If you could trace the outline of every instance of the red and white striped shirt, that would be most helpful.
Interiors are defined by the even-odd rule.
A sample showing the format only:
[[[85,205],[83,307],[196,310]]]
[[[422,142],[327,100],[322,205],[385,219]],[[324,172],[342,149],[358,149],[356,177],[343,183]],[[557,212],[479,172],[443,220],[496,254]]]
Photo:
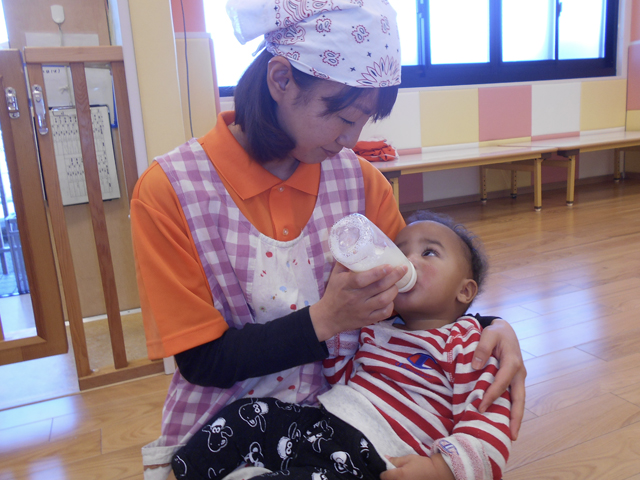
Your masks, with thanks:
[[[476,371],[471,366],[474,352],[480,338],[481,328],[475,317],[465,316],[441,328],[424,331],[406,331],[393,326],[393,321],[386,321],[360,330],[359,349],[353,357],[330,358],[324,361],[325,376],[332,385],[338,384],[345,385],[363,395],[381,414],[400,438],[420,455],[428,456],[436,452],[442,453],[457,479],[500,479],[509,454],[511,444],[509,428],[510,410],[510,395],[506,391],[483,415],[477,411],[484,393],[494,379],[499,364],[493,356],[483,370]]]

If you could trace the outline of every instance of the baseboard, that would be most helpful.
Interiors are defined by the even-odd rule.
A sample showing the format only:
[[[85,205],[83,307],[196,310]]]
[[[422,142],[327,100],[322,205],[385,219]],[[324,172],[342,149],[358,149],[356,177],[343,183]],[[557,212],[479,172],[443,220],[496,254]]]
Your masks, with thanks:
[[[116,369],[112,367],[107,367],[94,372],[88,376],[78,378],[79,388],[82,391],[100,387],[147,376],[163,373],[165,370],[163,361],[151,361],[147,359],[136,360],[131,361],[127,367],[120,369]]]

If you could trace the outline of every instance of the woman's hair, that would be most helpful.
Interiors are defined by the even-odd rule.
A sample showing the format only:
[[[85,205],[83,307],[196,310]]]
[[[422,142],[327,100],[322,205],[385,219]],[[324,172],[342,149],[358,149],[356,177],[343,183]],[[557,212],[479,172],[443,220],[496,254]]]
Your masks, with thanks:
[[[468,250],[469,254],[468,258],[472,272],[472,276],[478,286],[478,293],[481,291],[488,272],[488,260],[483,248],[481,241],[478,237],[461,224],[455,222],[450,216],[426,210],[419,210],[410,215],[407,219],[407,224],[419,221],[430,221],[442,224],[456,233],[466,246]]]
[[[286,157],[289,152],[295,148],[295,143],[281,128],[277,120],[277,104],[272,98],[267,85],[267,72],[268,64],[273,55],[265,49],[251,64],[240,79],[234,91],[235,111],[235,123],[240,126],[247,137],[250,155],[260,163],[264,163]],[[371,93],[374,89],[346,86],[334,96],[323,98],[326,106],[326,115],[335,113],[353,104],[360,97]],[[384,118],[390,114],[398,94],[398,86],[378,88],[377,104],[372,116],[374,121]],[[325,80],[311,76],[292,67],[293,79],[302,92],[299,100],[305,102],[310,99],[314,88],[318,83]]]

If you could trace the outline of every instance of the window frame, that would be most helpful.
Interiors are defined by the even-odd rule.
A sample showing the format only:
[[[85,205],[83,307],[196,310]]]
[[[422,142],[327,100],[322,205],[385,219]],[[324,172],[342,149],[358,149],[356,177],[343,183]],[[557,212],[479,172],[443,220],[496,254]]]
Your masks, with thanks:
[[[429,0],[415,0],[417,5],[418,37],[418,60],[420,64],[415,66],[402,66],[402,82],[399,88],[411,88],[505,83],[615,76],[617,72],[617,57],[619,0],[606,0],[604,58],[587,59],[558,60],[558,22],[556,21],[555,60],[546,60],[507,62],[502,62],[502,0],[490,0],[490,59],[489,63],[461,64],[443,64],[433,65],[429,63],[430,52],[428,28],[429,22]],[[223,86],[219,88],[221,97],[234,96],[235,86]]]
[[[490,32],[490,59],[489,63],[459,64],[430,64],[429,13],[429,0],[417,0],[418,38],[418,60],[420,64],[415,66],[402,66],[402,81],[401,88],[410,88],[440,86],[450,86],[518,82],[595,77],[616,76],[616,67],[618,32],[619,0],[606,0],[606,7],[604,57],[595,59],[582,59],[558,60],[558,27],[556,22],[555,60],[547,60],[508,62],[502,62],[502,0],[489,0]]]

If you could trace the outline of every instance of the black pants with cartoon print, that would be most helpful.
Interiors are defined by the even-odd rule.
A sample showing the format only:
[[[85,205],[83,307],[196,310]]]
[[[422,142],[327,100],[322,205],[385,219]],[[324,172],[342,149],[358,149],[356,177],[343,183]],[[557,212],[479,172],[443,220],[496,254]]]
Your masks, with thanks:
[[[380,474],[386,469],[385,463],[361,432],[322,408],[307,407],[283,402],[273,398],[245,398],[228,405],[215,416],[178,451],[172,460],[172,467],[177,479],[220,479],[242,464],[268,468],[271,472],[255,478],[269,478],[321,480],[355,479],[378,480]]]

